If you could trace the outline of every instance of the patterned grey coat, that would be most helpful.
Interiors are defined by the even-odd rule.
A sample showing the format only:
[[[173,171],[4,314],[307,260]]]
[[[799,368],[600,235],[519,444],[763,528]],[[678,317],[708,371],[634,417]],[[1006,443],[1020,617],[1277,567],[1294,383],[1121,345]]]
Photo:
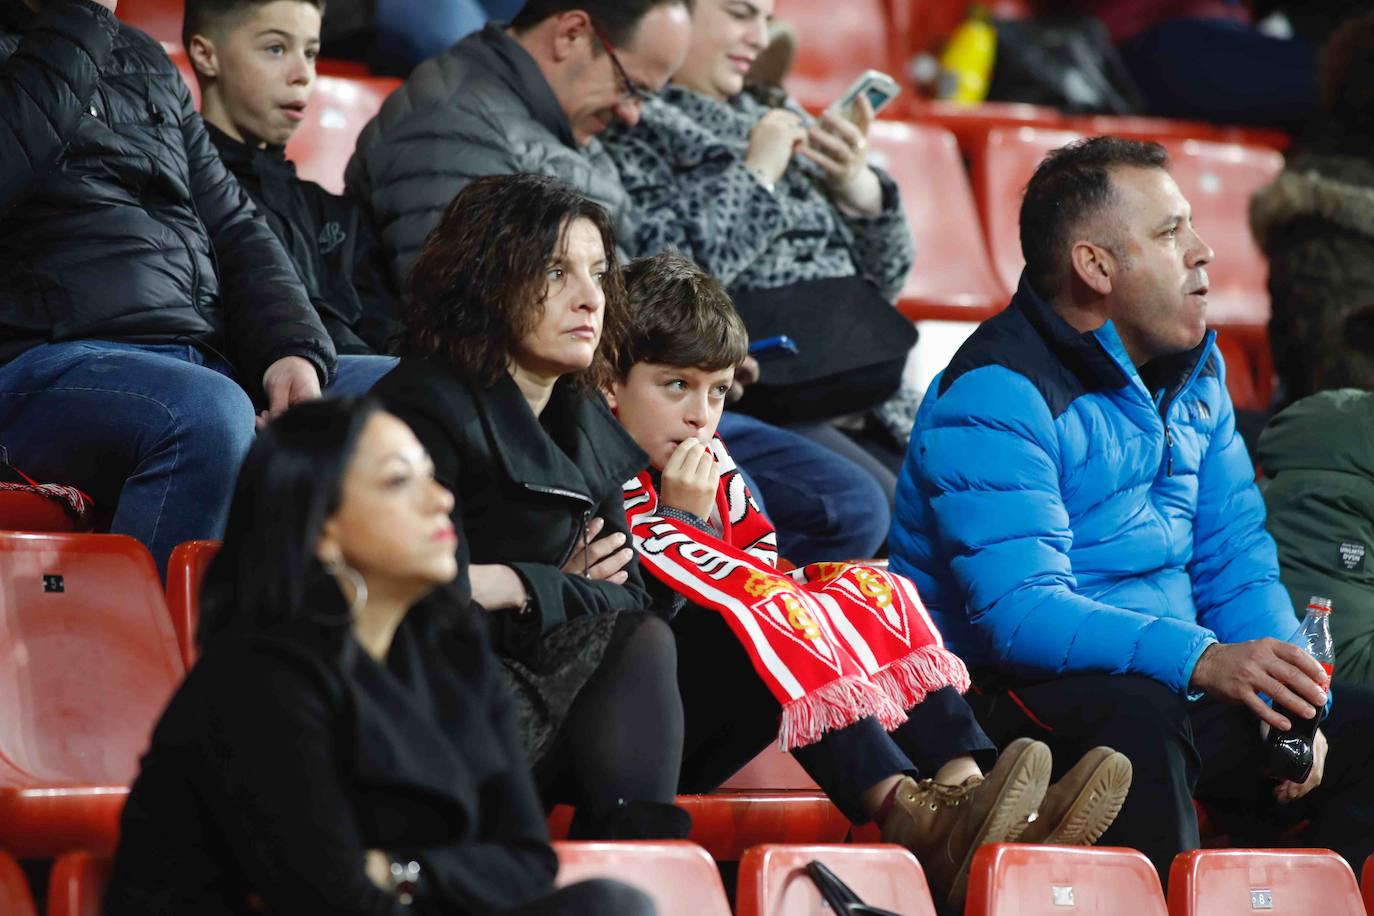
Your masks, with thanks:
[[[644,104],[639,124],[631,130],[617,125],[602,140],[619,167],[621,182],[635,206],[635,238],[623,242],[637,255],[651,255],[671,246],[698,262],[729,287],[738,290],[771,289],[806,280],[863,275],[890,300],[896,300],[913,262],[913,239],[893,180],[878,170],[883,190],[883,211],[876,217],[853,218],[841,213],[825,192],[820,168],[798,155],[770,193],[744,163],[752,128],[769,109],[746,92],[724,103],[670,84],[657,99]]]

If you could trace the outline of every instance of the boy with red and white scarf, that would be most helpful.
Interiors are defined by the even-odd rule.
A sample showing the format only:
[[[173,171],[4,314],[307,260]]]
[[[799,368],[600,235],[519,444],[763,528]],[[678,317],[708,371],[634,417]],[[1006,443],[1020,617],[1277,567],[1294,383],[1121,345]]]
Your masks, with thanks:
[[[874,564],[820,562],[786,574],[778,569],[775,535],[715,431],[735,372],[746,356],[747,333],[723,287],[691,262],[671,253],[634,262],[625,272],[634,318],[617,362],[618,377],[606,396],[624,426],[648,454],[653,467],[625,484],[627,518],[646,578],[687,601],[672,623],[678,645],[679,683],[687,716],[682,791],[708,791],[776,737],[852,821],[876,820],[886,841],[902,843],[918,855],[939,898],[960,909],[971,855],[983,843],[1012,840],[1088,845],[1110,824],[1125,797],[1131,774],[1129,760],[1105,747],[1092,751],[1047,792],[1052,764],[1046,745],[1022,738],[999,756],[960,694],[969,684],[963,662],[947,650],[910,582]]]

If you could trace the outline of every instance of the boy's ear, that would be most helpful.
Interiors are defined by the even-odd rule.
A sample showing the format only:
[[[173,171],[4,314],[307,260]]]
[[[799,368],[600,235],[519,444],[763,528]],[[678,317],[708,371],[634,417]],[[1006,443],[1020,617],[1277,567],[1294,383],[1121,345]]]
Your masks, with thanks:
[[[203,79],[214,79],[218,77],[218,60],[215,46],[212,40],[201,34],[193,34],[186,52],[198,76]]]
[[[617,380],[613,380],[603,391],[604,395],[608,405],[613,411],[618,409],[618,400],[617,393],[621,383]]]

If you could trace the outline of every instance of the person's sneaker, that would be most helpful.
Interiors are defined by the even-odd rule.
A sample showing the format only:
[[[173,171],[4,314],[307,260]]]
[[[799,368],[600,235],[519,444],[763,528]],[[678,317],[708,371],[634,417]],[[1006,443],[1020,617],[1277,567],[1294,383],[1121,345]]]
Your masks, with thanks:
[[[1030,817],[1040,806],[1047,787],[1052,763],[1050,749],[1043,743],[1022,737],[1008,745],[987,777],[971,777],[960,786],[953,787],[905,778],[896,791],[895,803],[881,827],[883,841],[897,843],[909,849],[921,863],[933,891],[944,898],[951,909],[961,913],[967,888],[968,867],[975,850],[985,843],[1013,841],[1026,826]]]
[[[1061,845],[1093,845],[1117,817],[1129,790],[1132,778],[1132,764],[1126,756],[1108,747],[1097,747],[1087,753],[1057,782],[1048,789],[1037,815],[1018,837],[1018,842]]]

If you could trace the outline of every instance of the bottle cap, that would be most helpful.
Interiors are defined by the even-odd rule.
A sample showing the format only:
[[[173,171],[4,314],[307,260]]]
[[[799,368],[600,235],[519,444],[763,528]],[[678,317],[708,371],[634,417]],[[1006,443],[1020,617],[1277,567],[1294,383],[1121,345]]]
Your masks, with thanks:
[[[1307,610],[1326,613],[1330,613],[1332,609],[1332,600],[1326,597],[1312,596],[1307,605]]]

